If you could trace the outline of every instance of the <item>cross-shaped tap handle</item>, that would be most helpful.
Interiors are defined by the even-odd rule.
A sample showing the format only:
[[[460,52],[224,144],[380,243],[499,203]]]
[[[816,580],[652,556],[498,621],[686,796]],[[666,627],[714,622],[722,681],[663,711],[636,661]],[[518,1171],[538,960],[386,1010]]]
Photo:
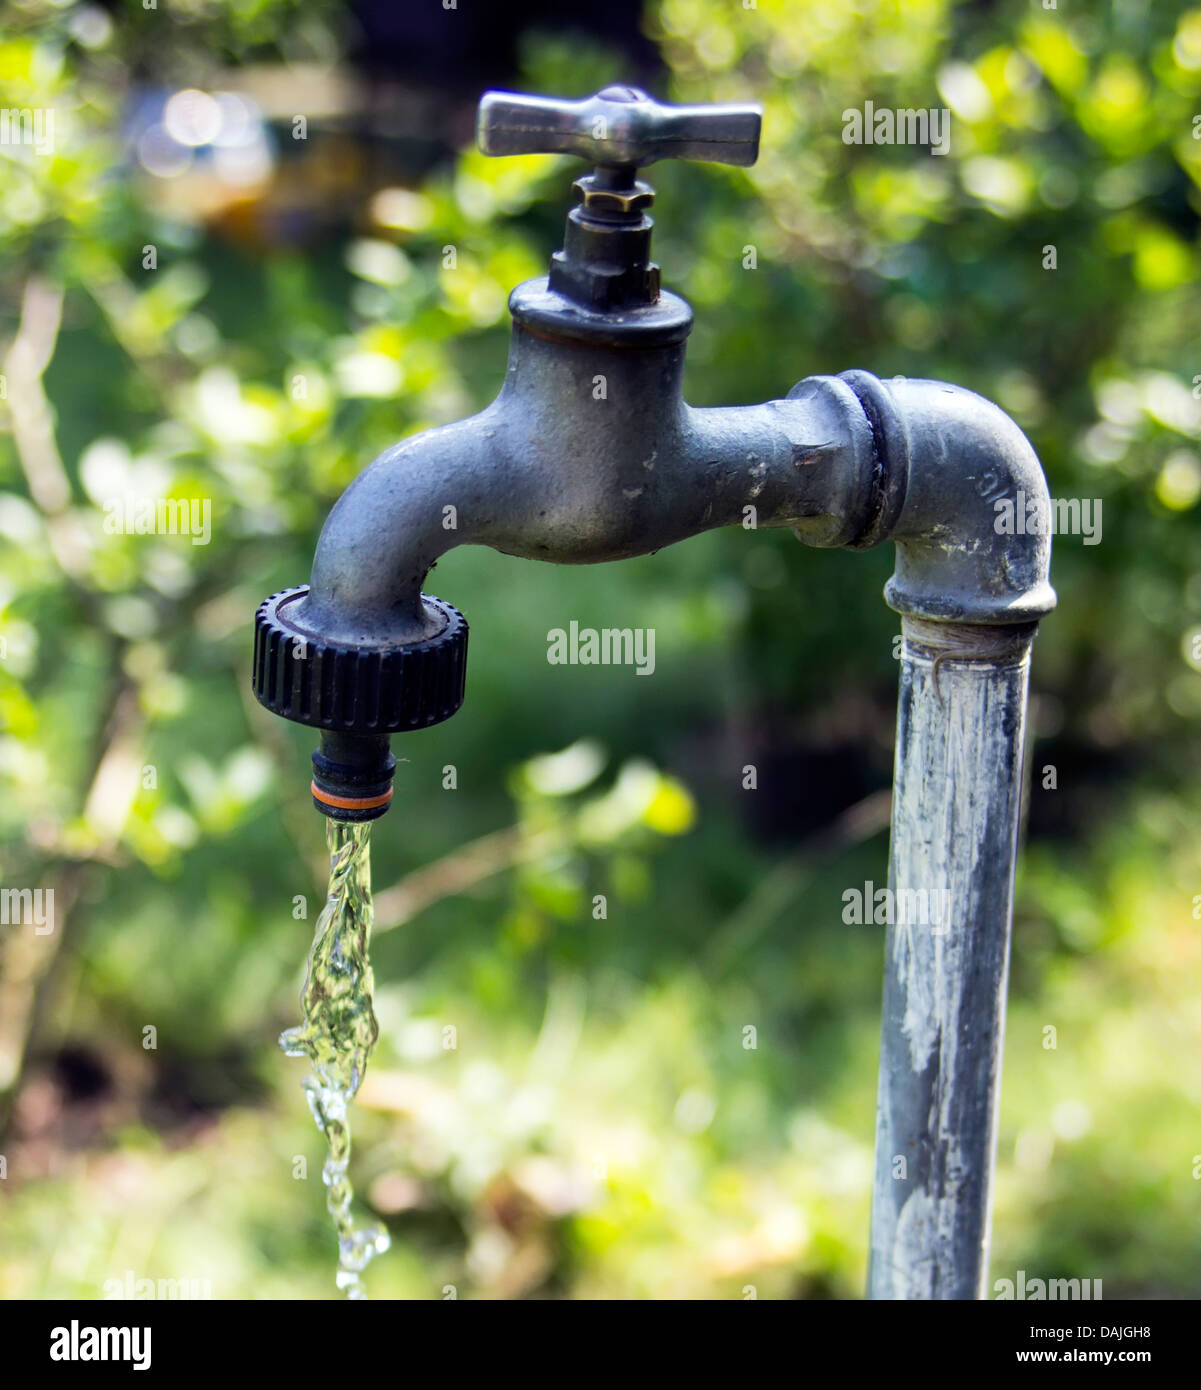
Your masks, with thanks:
[[[613,85],[588,98],[576,101],[496,91],[485,92],[479,104],[478,143],[484,154],[498,156],[532,153],[569,153],[586,159],[599,166],[641,167],[668,157],[749,166],[757,159],[762,111],[755,104],[673,105],[657,102],[638,88]]]

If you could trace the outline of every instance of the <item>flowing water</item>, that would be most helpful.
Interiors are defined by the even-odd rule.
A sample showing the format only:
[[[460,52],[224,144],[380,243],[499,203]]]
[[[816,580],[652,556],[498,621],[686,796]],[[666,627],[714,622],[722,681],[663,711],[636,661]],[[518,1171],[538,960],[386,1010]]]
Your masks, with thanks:
[[[370,880],[369,823],[351,824],[330,820],[326,822],[330,864],[328,898],[317,922],[301,999],[303,1023],[281,1034],[280,1045],[289,1056],[308,1057],[314,1071],[302,1083],[317,1126],[327,1138],[328,1152],[323,1169],[327,1206],[335,1225],[340,1249],[336,1283],[352,1299],[367,1298],[361,1275],[372,1258],[388,1249],[389,1237],[381,1227],[356,1228],[351,1209],[353,1190],[348,1176],[351,1142],[347,1110],[361,1083],[379,1031],[372,1000],[373,978],[367,951],[373,916]]]

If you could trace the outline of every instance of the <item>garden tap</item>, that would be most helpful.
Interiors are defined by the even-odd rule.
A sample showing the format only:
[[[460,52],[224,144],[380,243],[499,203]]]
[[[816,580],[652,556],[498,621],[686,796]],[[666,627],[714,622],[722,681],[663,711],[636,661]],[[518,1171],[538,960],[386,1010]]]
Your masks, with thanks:
[[[947,903],[938,931],[904,916],[888,923],[869,1284],[872,1298],[978,1298],[984,1290],[1030,650],[1039,619],[1051,610],[1049,527],[1012,534],[997,510],[1023,497],[1047,514],[1047,488],[1032,446],[1002,410],[970,392],[936,382],[895,378],[887,383],[859,370],[801,380],[784,398],[745,407],[693,409],[682,398],[684,347],[693,316],[685,301],[664,290],[650,253],[652,189],[638,171],[666,156],[748,165],[756,158],[760,117],[754,106],[670,107],[632,88],[611,87],[580,103],[489,92],[480,104],[479,143],[487,155],[558,151],[587,158],[594,170],[575,181],[576,202],[547,276],[516,287],[509,301],[513,324],[508,370],[497,399],[476,417],[403,440],[350,484],[320,535],[310,584],[272,596],[257,611],[254,691],[268,709],[323,730],[311,787],[317,809],[337,820],[369,820],[385,813],[391,794],[390,734],[447,719],[463,702],[467,627],[459,611],[421,591],[430,566],[453,545],[472,544],[563,565],[636,557],[718,526],[790,527],[805,544],[863,549],[892,538],[898,561],[884,597],[903,616],[889,886],[899,901]]]
[[[545,152],[582,156],[593,170],[574,181],[575,201],[547,276],[521,284],[511,294],[512,333],[507,373],[497,398],[474,417],[405,439],[383,453],[348,488],[330,514],[319,539],[309,584],[274,594],[257,611],[253,684],[257,698],[276,713],[323,731],[312,784],[316,808],[335,819],[366,820],[385,813],[391,793],[390,734],[437,724],[457,711],[463,700],[468,626],[458,610],[421,590],[430,566],[450,548],[467,543],[557,564],[595,563],[642,555],[719,526],[790,527],[807,545],[865,548],[895,536],[906,556],[888,595],[900,611],[980,623],[1030,621],[1051,607],[1045,536],[996,537],[989,498],[1002,492],[1046,495],[1038,463],[1020,431],[996,408],[968,392],[927,382],[882,383],[864,371],[808,377],[779,399],[749,406],[696,409],[682,399],[684,353],[693,313],[683,299],[663,289],[651,252],[653,190],[639,171],[665,157],[750,165],[757,157],[761,115],[754,105],[672,106],[633,88],[615,85],[579,102],[490,91],[479,104],[478,140],[487,155]]]

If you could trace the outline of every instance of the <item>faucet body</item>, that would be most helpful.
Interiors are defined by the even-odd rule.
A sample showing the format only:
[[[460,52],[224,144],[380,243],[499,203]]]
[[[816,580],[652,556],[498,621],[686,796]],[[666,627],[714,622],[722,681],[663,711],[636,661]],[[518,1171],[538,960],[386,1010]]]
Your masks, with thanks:
[[[894,540],[898,565],[884,593],[904,631],[889,885],[900,901],[945,894],[950,924],[889,920],[870,1286],[874,1298],[979,1296],[985,1271],[1030,642],[1056,598],[1049,584],[1049,526],[1010,534],[999,525],[998,504],[1020,499],[1049,515],[1047,487],[1031,444],[1001,409],[967,390],[925,380],[880,380],[861,370],[803,379],[783,398],[752,406],[694,409],[683,402],[682,376],[691,309],[661,288],[649,254],[651,188],[636,177],[637,166],[674,153],[749,164],[757,147],[758,118],[750,108],[663,108],[632,89],[612,88],[583,104],[489,93],[481,107],[481,144],[489,154],[541,148],[594,154],[601,167],[575,185],[580,198],[548,276],[517,287],[510,298],[513,327],[507,373],[497,398],[475,417],[406,439],[385,452],[353,482],[331,512],[318,542],[310,584],[272,596],[257,613],[253,689],[268,709],[322,730],[312,787],[316,808],[334,819],[369,820],[385,813],[391,794],[390,735],[448,719],[463,702],[467,628],[457,609],[422,592],[428,571],[450,548],[467,543],[556,564],[592,564],[646,554],[718,526],[790,527],[806,545],[863,549]]]
[[[305,625],[343,642],[388,645],[429,638],[435,618],[421,605],[421,586],[434,562],[454,545],[485,545],[514,556],[563,564],[597,563],[646,554],[709,529],[740,523],[767,527],[794,526],[812,545],[848,544],[870,499],[872,430],[849,385],[835,378],[813,378],[795,398],[742,407],[694,409],[683,401],[684,338],[692,317],[674,296],[663,296],[668,335],[657,316],[626,326],[624,340],[590,322],[539,280],[518,288],[512,298],[514,322],[508,368],[501,392],[485,410],[466,420],[419,435],[390,448],[354,481],[328,517],[317,548],[309,594],[298,617]],[[531,300],[543,311],[533,325],[521,317]]]

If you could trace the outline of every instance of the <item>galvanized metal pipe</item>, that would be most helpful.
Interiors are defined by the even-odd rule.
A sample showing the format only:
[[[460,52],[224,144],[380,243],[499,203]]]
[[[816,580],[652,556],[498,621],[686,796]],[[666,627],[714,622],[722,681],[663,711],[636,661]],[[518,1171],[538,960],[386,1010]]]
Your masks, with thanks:
[[[903,626],[890,864],[891,920],[887,933],[869,1296],[878,1299],[969,1299],[983,1296],[987,1274],[991,1196],[1003,1037],[1030,643],[1037,625],[995,626],[939,623],[906,616]]]
[[[886,383],[856,371],[845,375],[869,414],[885,479],[903,479],[902,500],[887,533],[897,544],[897,565],[884,596],[902,616],[903,641],[896,752],[889,899],[869,1284],[873,1299],[979,1298],[985,1285],[1030,645],[1039,619],[1052,610],[1049,527],[1011,535],[997,520],[1005,499],[1025,499],[1047,514],[1047,486],[1035,453],[1017,425],[994,405],[968,391],[934,382],[896,378]]]

